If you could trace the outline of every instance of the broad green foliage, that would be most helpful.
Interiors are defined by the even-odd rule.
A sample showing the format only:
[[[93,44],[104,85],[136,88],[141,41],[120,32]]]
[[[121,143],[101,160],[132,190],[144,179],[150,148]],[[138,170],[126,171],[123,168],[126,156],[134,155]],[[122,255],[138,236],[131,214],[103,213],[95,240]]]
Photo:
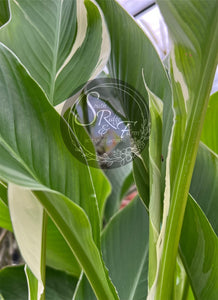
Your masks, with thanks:
[[[157,246],[157,255],[159,262],[155,280],[150,292],[149,299],[155,299],[162,300],[170,297],[171,289],[171,284],[173,280],[178,245],[189,188],[204,119],[208,103],[210,90],[212,85],[214,74],[218,60],[217,47],[218,23],[217,24],[218,13],[216,1],[211,1],[207,3],[206,1],[160,1],[160,7],[170,30],[173,41],[173,47],[171,51],[170,66],[170,70],[172,85],[173,98],[172,105],[174,121],[168,150],[166,173],[166,184],[164,196],[164,205],[163,222]],[[202,16],[205,22],[200,22]],[[185,30],[188,23],[189,29]]]
[[[17,299],[22,300],[28,300],[28,295],[27,280],[25,275],[24,266],[14,267],[9,267],[5,268],[0,271],[0,295],[2,295],[4,299],[11,300]],[[49,268],[47,268],[46,271],[47,276],[46,281],[46,299],[50,300],[59,299],[72,300],[72,298],[77,281],[75,277],[70,276],[65,273]]]
[[[102,17],[97,7],[92,1],[77,0],[73,1],[65,0],[51,1],[34,1],[22,0],[14,1],[10,1],[12,19],[9,24],[0,31],[0,40],[15,53],[29,71],[30,73],[43,89],[51,103],[57,104],[61,102],[71,95],[73,91],[85,83],[99,73],[107,60],[110,47],[109,41]]]
[[[63,122],[60,117],[46,99],[43,93],[12,54],[4,47],[0,45],[0,57],[1,65],[0,69],[2,104],[0,125],[1,127],[1,146],[0,151],[4,153],[9,153],[13,155],[13,161],[2,155],[0,159],[4,159],[2,167],[7,176],[3,179],[18,183],[22,180],[22,184],[35,189],[45,189],[49,188],[60,192],[66,195],[76,203],[80,204],[87,212],[93,225],[93,229],[94,239],[98,240],[100,235],[99,214],[99,210],[97,204],[97,199],[99,199],[99,205],[107,195],[109,190],[108,182],[106,180],[100,170],[95,169],[91,170],[77,160],[74,156],[70,154],[62,140],[62,133],[60,127],[60,122]],[[26,182],[18,174],[22,172],[25,177],[28,177]],[[84,185],[86,181],[86,189],[81,188],[82,184],[81,179]],[[14,86],[14,90],[7,89],[10,85]],[[98,179],[95,190],[93,182]],[[101,181],[104,187],[103,195],[102,190]],[[11,172],[11,169],[17,170],[18,172]],[[22,114],[22,121],[18,118]],[[94,176],[92,181],[92,172]],[[13,106],[13,110],[9,109]]]
[[[145,81],[148,88],[168,105],[170,103],[171,93],[169,81],[166,73],[158,55],[155,50],[152,44],[143,31],[117,2],[113,0],[97,0],[105,16],[111,40],[111,54],[108,62],[108,66],[111,76],[124,81],[128,83],[140,93],[141,93],[148,103],[148,97],[144,83]],[[148,174],[148,159],[145,148],[145,152],[141,159],[143,162],[138,159],[133,163],[134,172],[136,179],[136,184],[138,187],[143,200],[147,206],[148,190],[145,192],[141,186],[148,185],[146,172]],[[164,120],[165,120],[163,132],[164,140],[162,152],[163,156],[166,158],[167,146],[170,135],[170,133],[167,127],[170,120],[168,117],[169,110],[164,113]],[[142,176],[142,183],[137,178]],[[131,114],[131,106],[130,109],[129,114]]]
[[[110,276],[116,287],[121,300],[140,299],[146,299],[147,289],[147,285],[148,253],[148,218],[146,210],[139,198],[135,198],[129,205],[116,215],[111,220],[103,232],[102,239],[102,251],[104,260],[109,271]]]
[[[99,209],[97,199],[99,199],[99,206],[102,208],[103,199],[107,196],[109,189],[108,183],[100,170],[96,169],[90,170],[86,165],[79,162],[69,153],[63,142],[60,130],[60,117],[48,102],[43,93],[36,84],[29,76],[23,67],[9,51],[5,47],[1,46],[1,52],[0,56],[1,64],[1,88],[2,96],[1,101],[2,106],[1,115],[1,148],[3,153],[7,153],[8,160],[4,160],[3,164],[3,178],[16,183],[22,180],[18,174],[10,169],[18,170],[23,175],[27,178],[27,182],[23,181],[22,184],[35,189],[47,190],[52,189],[61,192],[83,207],[82,202],[87,209],[88,214],[91,220],[93,237],[98,247],[100,246],[100,230]],[[96,256],[98,251],[92,255],[94,255],[101,265],[100,253]],[[15,88],[11,91],[7,88],[11,85]],[[14,157],[10,159],[9,153]],[[107,285],[107,278],[104,284],[102,285]],[[18,116],[22,115],[22,121]],[[92,172],[95,176],[92,180]],[[102,274],[99,279],[103,280]],[[111,288],[107,287],[109,293]],[[96,182],[96,189],[93,187]],[[9,107],[13,107],[12,112]],[[85,184],[85,189],[81,186]],[[14,138],[14,137],[16,137],[16,144]]]
[[[131,203],[112,218],[104,230],[102,236],[102,253],[111,278],[116,287],[121,300],[140,299],[146,300],[147,294],[147,282],[148,260],[148,216],[145,208],[139,198],[135,198]],[[75,300],[85,299],[92,300],[96,299],[88,284],[87,280],[83,276],[77,287],[76,296]]]
[[[8,267],[0,271],[0,298],[6,300],[42,300],[46,299],[85,300],[217,300],[218,290],[218,202],[218,139],[217,131],[218,93],[209,96],[218,60],[218,0],[161,0],[157,2],[168,27],[172,42],[167,72],[151,42],[134,20],[115,0],[49,0],[45,1],[13,0],[0,0],[0,226],[14,233],[26,266]],[[68,125],[61,113],[65,100],[81,89],[87,82],[100,74],[107,63],[108,76],[125,82],[142,95],[144,118],[149,107],[148,121],[150,125],[150,136],[143,150],[133,162],[118,169],[102,169],[89,166],[85,153],[81,161],[76,159],[76,150],[70,142]],[[143,124],[143,119],[136,106],[128,99],[119,97],[120,104],[128,120]],[[88,133],[81,125],[71,130],[71,137],[78,146],[81,141],[88,145],[90,151],[95,157],[95,150]],[[133,184],[139,195],[120,211],[120,202]]]

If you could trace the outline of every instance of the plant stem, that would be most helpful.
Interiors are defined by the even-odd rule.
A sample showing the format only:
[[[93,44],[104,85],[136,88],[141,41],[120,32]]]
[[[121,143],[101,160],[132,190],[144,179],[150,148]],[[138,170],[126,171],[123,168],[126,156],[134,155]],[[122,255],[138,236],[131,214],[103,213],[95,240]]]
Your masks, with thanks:
[[[47,226],[48,216],[44,208],[43,210],[43,216],[42,233],[42,240],[41,257],[41,276],[42,282],[44,286],[44,289],[42,294],[40,300],[45,300],[45,292],[46,274],[46,246],[47,230]]]
[[[196,103],[202,103],[202,100],[198,98],[205,99],[203,105],[196,105],[193,116],[188,122],[185,136],[180,154],[180,158],[177,164],[177,170],[171,195],[169,213],[166,222],[166,228],[164,236],[162,257],[161,258],[155,297],[156,300],[169,300],[171,295],[173,283],[174,274],[176,259],[178,251],[178,247],[183,221],[190,185],[200,139],[201,131],[209,99],[209,92],[208,87],[202,84],[202,85],[196,98],[197,99]]]

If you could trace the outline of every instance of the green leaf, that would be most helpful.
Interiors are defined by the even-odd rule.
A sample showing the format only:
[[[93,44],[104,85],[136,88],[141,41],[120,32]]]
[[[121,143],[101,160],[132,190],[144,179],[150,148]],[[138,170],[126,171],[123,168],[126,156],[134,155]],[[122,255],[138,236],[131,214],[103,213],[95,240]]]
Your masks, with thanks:
[[[10,209],[14,226],[15,234],[22,254],[31,270],[39,281],[41,272],[40,267],[41,259],[40,246],[41,240],[44,235],[41,234],[40,221],[43,211],[43,207],[56,225],[65,239],[74,255],[86,274],[94,290],[100,299],[117,299],[114,289],[111,283],[99,252],[94,242],[91,231],[91,227],[87,217],[82,209],[67,198],[60,194],[56,194],[49,192],[36,191],[32,193],[28,190],[10,184],[10,195],[9,199]],[[20,196],[12,197],[12,192]],[[74,263],[72,260],[70,263]]]
[[[148,149],[148,144],[145,149],[142,151],[141,156],[144,158],[142,159],[138,157],[137,156],[134,160],[133,167],[133,173],[138,192],[138,193],[140,197],[143,201],[148,211],[149,207],[149,165],[148,160],[149,162]]]
[[[105,217],[107,221],[113,216],[115,212],[119,210],[122,198],[129,188],[133,181],[131,170],[132,170],[132,164],[128,164],[115,169],[106,169],[105,172],[106,175],[109,179],[112,186],[112,191],[110,195],[107,200],[106,204],[105,213]]]
[[[1,199],[0,197],[0,227],[3,228],[4,228],[10,231],[13,231],[10,217],[9,211],[7,206]]]
[[[9,5],[8,0],[1,0],[0,3],[0,27],[2,26],[9,21],[10,15]]]
[[[76,286],[77,280],[77,278],[71,276],[63,272],[58,271],[47,267],[46,272],[46,300],[49,299],[53,300],[56,299],[72,300],[72,296],[74,292]]]
[[[190,299],[188,297],[190,286],[187,274],[186,275],[186,271],[183,265],[180,257],[178,256],[177,258],[176,271],[174,279],[173,296],[172,300],[186,300]]]
[[[61,0],[54,1],[50,0],[46,1],[38,1],[19,0],[10,2],[12,18],[8,25],[1,29],[0,34],[0,40],[16,54],[28,70],[33,78],[36,80],[43,89],[51,103],[58,104],[70,96],[74,90],[87,82],[90,78],[94,78],[102,69],[106,63],[110,49],[110,43],[104,21],[98,8],[91,0],[79,0],[75,1]]]
[[[27,187],[36,188],[36,189],[42,187],[42,185],[34,180],[33,176],[29,173],[28,172],[17,159],[12,156],[11,155],[2,145],[0,140],[0,179],[4,178],[5,181],[8,182],[10,181],[23,186]]]
[[[190,194],[195,200],[201,208],[207,217],[213,229],[218,237],[218,221],[217,217],[218,205],[217,197],[218,193],[218,156],[213,153],[209,148],[202,143],[200,143],[194,170],[191,183],[190,190]]]
[[[217,116],[218,114],[218,92],[215,92],[210,98],[204,122],[203,129],[201,135],[201,141],[204,143],[213,151],[218,155],[218,134],[217,136],[218,120]]]
[[[171,53],[171,68],[170,66],[173,95],[173,114],[174,119],[167,159],[166,180],[166,184],[164,196],[164,210],[162,227],[157,251],[159,259],[158,271],[148,299],[155,299],[162,300],[167,299],[171,296],[173,279],[180,233],[182,228],[183,219],[192,175],[198,148],[202,128],[218,58],[217,46],[218,30],[216,1],[175,1],[177,0],[165,1],[163,0],[158,2],[162,13],[168,26],[173,41],[173,45]]]
[[[218,276],[218,239],[208,221],[200,208],[195,201],[193,201],[190,196],[188,199],[180,241],[180,250],[181,256],[191,283],[196,300],[203,300],[207,299],[216,300],[218,292],[218,284],[217,280]]]
[[[150,90],[161,99],[163,100],[164,104],[171,103],[171,89],[167,75],[163,65],[154,47],[149,39],[133,18],[114,0],[97,0],[104,14],[107,23],[111,41],[111,54],[108,64],[110,76],[123,81],[129,84],[142,95],[148,105],[148,97],[144,83],[144,80]],[[133,165],[134,175],[139,192],[146,206],[148,207],[148,190],[146,187],[146,193],[142,187],[150,185],[148,183],[149,166],[148,153],[141,153],[141,158],[135,158]],[[166,156],[168,143],[170,136],[170,132],[168,129],[171,123],[169,116],[169,111],[164,110],[163,144],[162,153],[165,158]],[[132,112],[132,108],[129,104],[129,116]],[[164,159],[163,166],[163,174],[166,161]],[[148,147],[145,147],[144,152],[148,151]],[[139,118],[137,122],[143,122]],[[135,115],[138,111],[134,111]]]
[[[74,295],[73,300],[79,300],[83,299],[88,300],[96,300],[95,294],[94,294],[88,281],[84,274],[81,274],[81,276],[77,284]]]
[[[9,183],[9,193],[8,197],[10,213],[15,235],[20,250],[23,258],[36,278],[37,282],[30,287],[34,286],[36,290],[36,294],[33,293],[33,297],[30,298],[30,300],[37,300],[44,299],[45,287],[45,281],[46,239],[46,233],[47,217],[43,208],[36,198],[33,197],[30,190],[26,190],[15,185]],[[28,277],[31,284],[33,275]],[[26,274],[29,274],[28,270]]]
[[[64,271],[72,275],[72,276],[79,277],[79,276],[81,272],[81,268],[78,263],[77,259],[76,259],[67,243],[60,232],[59,231],[52,220],[48,216],[47,228],[46,251],[46,265],[62,271]]]
[[[149,107],[151,118],[151,132],[149,140],[149,182],[150,188],[149,211],[149,267],[149,287],[151,287],[155,278],[157,265],[157,261],[156,246],[158,239],[160,231],[161,223],[162,207],[161,190],[161,174],[162,156],[161,152],[162,138],[162,126],[163,104],[161,100],[157,97],[147,88],[149,96]]]
[[[111,41],[111,53],[108,65],[109,67],[110,75],[129,84],[148,99],[144,85],[143,76],[150,90],[156,94],[161,99],[168,99],[170,95],[170,85],[166,73],[159,57],[153,45],[143,31],[131,16],[114,0],[96,0],[103,12],[107,23]],[[122,37],[119,35],[122,31]]]
[[[148,237],[149,233],[148,228],[149,222],[146,210],[141,200],[137,197],[127,206],[112,217],[103,232],[102,239],[102,252],[105,263],[109,271],[109,274],[118,292],[119,298],[121,300],[146,300],[147,294],[148,268]],[[96,300],[85,277],[83,276],[79,280],[74,299],[77,300],[85,299],[90,300]]]
[[[4,182],[0,181],[0,227],[4,228],[10,231],[13,231],[10,216],[9,211],[7,205],[7,184]]]
[[[25,277],[24,266],[14,266],[5,268],[0,271],[0,293],[4,298],[4,300],[12,300],[16,299],[23,300],[28,300],[28,293],[27,282]],[[63,272],[58,271],[51,268],[46,268],[46,300],[62,299],[67,300],[72,300],[72,298],[77,281],[77,279]]]
[[[41,255],[42,241],[45,236],[43,222],[43,216],[44,214],[42,206],[38,203],[37,199],[40,201],[61,232],[68,244],[90,281],[97,295],[106,299],[117,299],[114,291],[103,265],[100,254],[92,238],[91,229],[88,219],[82,210],[71,201],[65,197],[61,195],[37,191],[34,192],[35,198],[31,191],[9,184],[9,204],[16,238],[18,242],[22,255],[33,273],[38,280],[39,290],[43,289],[44,278],[43,267],[45,262],[43,259],[44,255]],[[43,226],[40,227],[40,222]],[[31,235],[34,231],[34,236]]]
[[[218,265],[217,261],[208,259],[213,253],[213,251],[217,252],[214,247],[213,241],[218,239],[214,239],[215,233],[218,235],[218,222],[216,212],[217,211],[218,175],[218,157],[209,148],[202,143],[200,143],[190,189],[190,194],[193,196],[189,196],[183,224],[182,235],[180,242],[180,252],[194,293],[197,299],[217,299],[213,296],[217,294],[217,288],[216,279],[218,271]],[[204,266],[203,270],[199,269],[200,260]],[[190,262],[193,258],[193,254],[197,259],[191,263]],[[206,231],[206,239],[201,235]],[[190,217],[194,209],[193,220]],[[193,198],[199,204],[197,205],[193,200]],[[206,248],[209,252],[206,255]],[[189,238],[186,240],[185,235]],[[208,272],[204,272],[207,268]],[[203,295],[201,294],[204,289]]]
[[[68,245],[59,231],[51,219],[48,217],[47,227],[46,232],[47,230],[46,245],[46,265],[55,268],[59,270],[65,271],[74,276],[79,277],[81,270],[80,266],[79,266],[77,261]],[[10,215],[9,209],[7,205],[0,199],[0,227],[4,228],[10,231],[13,231]]]
[[[24,266],[9,266],[11,267],[7,267],[0,270],[0,295],[2,295],[4,300],[12,300],[16,299],[23,300],[28,300],[28,296],[27,285],[24,270]]]
[[[61,194],[41,191],[34,191],[34,194],[43,206],[67,242],[82,268],[88,279],[97,297],[98,298],[107,300],[118,299],[118,297],[108,275],[101,257],[101,255],[93,239],[90,223],[84,211],[76,204]]]
[[[91,169],[86,166],[86,161],[80,163],[69,151],[64,142],[63,137],[68,136],[68,128],[63,120],[49,103],[43,93],[38,86],[29,76],[23,67],[12,54],[2,45],[0,45],[0,89],[2,108],[0,112],[0,153],[4,153],[0,158],[0,178],[34,189],[50,189],[58,191],[65,195],[84,208],[89,217],[91,223],[95,241],[99,246],[100,240],[100,227],[99,212],[102,213],[104,202],[110,190],[110,185],[100,169]],[[72,145],[72,152],[75,150]]]
[[[138,197],[136,198],[126,207],[113,217],[105,229],[102,236],[102,252],[105,263],[109,271],[110,276],[117,290],[121,300],[140,299],[146,299],[147,291],[148,252],[148,216],[145,208]]]
[[[37,300],[38,296],[38,282],[37,278],[36,278],[28,267],[29,266],[25,265],[25,268],[24,268],[28,285],[28,300]]]
[[[7,200],[7,183],[6,183],[2,181],[0,181],[0,198],[7,206],[8,201]]]

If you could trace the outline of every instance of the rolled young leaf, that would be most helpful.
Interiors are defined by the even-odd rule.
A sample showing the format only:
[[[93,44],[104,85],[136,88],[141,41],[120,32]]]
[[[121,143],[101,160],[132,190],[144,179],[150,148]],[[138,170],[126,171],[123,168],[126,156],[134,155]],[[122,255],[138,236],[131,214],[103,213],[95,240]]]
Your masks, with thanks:
[[[162,205],[161,192],[161,174],[162,156],[161,152],[162,140],[162,128],[163,108],[163,104],[161,100],[156,96],[147,88],[148,93],[149,97],[149,109],[151,117],[151,132],[149,140],[149,180],[150,188],[149,211],[149,283],[149,287],[151,287],[155,278],[156,271],[157,265],[157,259],[156,246],[158,239],[160,231],[161,223]]]
[[[182,226],[187,198],[198,147],[202,127],[208,103],[210,91],[218,59],[217,48],[218,22],[217,24],[218,13],[215,1],[205,2],[207,1],[162,1],[158,2],[163,15],[171,33],[174,45],[171,52],[171,75],[173,94],[173,104],[174,120],[167,159],[166,185],[164,197],[164,206],[163,223],[159,237],[158,256],[160,258],[158,270],[154,284],[151,289],[148,299],[156,299],[160,300],[169,298],[171,295],[171,285],[173,281],[177,251],[177,247]]]

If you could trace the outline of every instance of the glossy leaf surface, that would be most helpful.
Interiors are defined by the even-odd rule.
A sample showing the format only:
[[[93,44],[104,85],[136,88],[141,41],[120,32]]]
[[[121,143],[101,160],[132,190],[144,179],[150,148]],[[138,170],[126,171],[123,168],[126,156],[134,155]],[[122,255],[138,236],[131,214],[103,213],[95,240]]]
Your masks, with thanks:
[[[60,103],[71,95],[73,91],[85,83],[92,77],[100,72],[106,63],[110,49],[110,45],[104,21],[96,5],[91,1],[78,0],[74,1],[63,0],[54,1],[50,0],[46,1],[37,1],[19,0],[10,2],[12,18],[8,25],[0,30],[0,40],[16,54],[28,70],[33,78],[38,82],[45,92],[50,102],[56,104]]]
[[[1,175],[5,180],[24,185],[33,189],[44,189],[49,188],[61,192],[80,205],[86,210],[92,224],[94,238],[98,244],[100,239],[99,209],[103,207],[104,201],[110,190],[109,184],[101,170],[97,169],[90,170],[86,165],[87,162],[81,163],[70,153],[65,144],[63,138],[68,132],[63,120],[49,103],[40,89],[30,77],[22,66],[10,52],[6,48],[0,45],[0,87],[2,108],[0,112],[0,152],[4,155],[0,157],[0,165]],[[8,86],[13,86],[13,89],[9,89]],[[86,188],[82,188],[85,184]],[[60,127],[62,123],[62,130]]]

